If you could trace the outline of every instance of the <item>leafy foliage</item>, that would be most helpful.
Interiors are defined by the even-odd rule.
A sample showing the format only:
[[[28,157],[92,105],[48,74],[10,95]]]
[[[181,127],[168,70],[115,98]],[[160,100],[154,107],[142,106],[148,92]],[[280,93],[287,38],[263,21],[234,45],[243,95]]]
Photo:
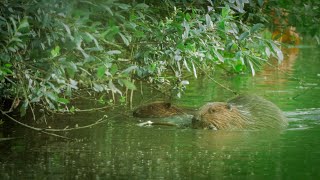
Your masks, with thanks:
[[[252,12],[246,14],[246,6],[254,7],[258,13],[262,6],[263,2],[254,3],[250,1],[228,1],[193,4],[165,1],[159,10],[157,2],[147,4],[136,2],[127,3],[115,0],[105,1],[98,0],[86,1],[78,1],[40,0],[36,1],[18,0],[8,1],[0,2],[0,43],[1,47],[0,54],[1,61],[0,68],[0,90],[3,98],[19,98],[21,115],[25,114],[27,109],[36,104],[46,109],[63,111],[67,110],[75,91],[84,90],[92,92],[108,92],[115,101],[115,93],[123,98],[128,90],[136,90],[135,80],[140,80],[155,84],[156,88],[165,91],[174,88],[179,96],[188,84],[186,75],[191,74],[197,77],[199,73],[205,72],[209,73],[215,71],[218,66],[235,73],[243,73],[249,70],[253,75],[261,63],[272,56],[282,59],[282,53],[270,38],[261,19],[256,19]]]
[[[318,27],[320,20],[320,16],[319,12],[320,6],[320,1],[315,0],[303,1],[296,1],[274,0],[269,0],[264,9],[264,12],[268,14],[273,14],[269,18],[271,22],[276,20],[278,22],[269,24],[272,29],[277,29],[279,25],[283,30],[291,26],[295,28],[301,34],[305,36],[311,36],[315,40],[316,44],[320,45],[320,31]],[[275,25],[277,27],[271,27]]]

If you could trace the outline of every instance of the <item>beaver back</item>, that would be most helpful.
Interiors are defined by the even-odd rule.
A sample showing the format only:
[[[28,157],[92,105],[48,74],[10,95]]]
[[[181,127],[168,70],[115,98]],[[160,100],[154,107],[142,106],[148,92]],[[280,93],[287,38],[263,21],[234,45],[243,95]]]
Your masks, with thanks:
[[[169,102],[165,102],[159,101],[160,102],[155,102],[141,106],[134,110],[133,112],[133,116],[135,117],[146,118],[167,117],[175,115],[182,114],[183,112],[182,110],[176,107],[170,103]]]
[[[218,102],[208,103],[200,108],[200,109],[193,119],[192,124],[194,128],[202,128],[231,130],[238,129],[264,129],[268,128],[277,129],[282,128],[287,126],[287,120],[284,116],[282,112],[276,105],[271,102],[260,97],[255,95],[243,95],[235,98],[227,102]]]

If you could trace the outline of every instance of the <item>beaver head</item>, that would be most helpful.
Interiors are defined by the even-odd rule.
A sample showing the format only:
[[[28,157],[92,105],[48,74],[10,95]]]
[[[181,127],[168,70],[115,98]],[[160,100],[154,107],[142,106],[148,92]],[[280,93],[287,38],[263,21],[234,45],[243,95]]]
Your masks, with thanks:
[[[138,117],[145,118],[162,117],[166,117],[178,114],[181,114],[182,112],[180,109],[172,105],[171,103],[167,102],[155,102],[141,106],[134,110],[133,115],[133,116]]]
[[[244,121],[243,118],[237,108],[237,107],[225,102],[210,102],[212,103],[208,103],[201,107],[197,114],[193,117],[192,122],[192,127],[195,128],[213,129],[214,130],[228,129],[228,130],[240,128],[244,125]]]

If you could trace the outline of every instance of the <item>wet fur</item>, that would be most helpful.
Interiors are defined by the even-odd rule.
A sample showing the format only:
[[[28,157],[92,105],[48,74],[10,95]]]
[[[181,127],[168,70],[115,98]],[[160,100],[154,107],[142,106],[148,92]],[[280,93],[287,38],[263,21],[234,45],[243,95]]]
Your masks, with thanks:
[[[165,102],[159,101],[160,102],[155,102],[141,106],[136,109],[133,111],[133,115],[134,117],[147,118],[156,118],[167,117],[175,115],[182,114],[183,112],[182,110],[176,107],[170,103],[169,102]]]
[[[192,121],[192,126],[195,128],[201,128],[221,130],[251,129],[253,130],[260,129],[278,129],[283,128],[287,126],[287,120],[280,109],[276,105],[271,102],[260,97],[255,95],[242,95],[244,96],[239,96],[227,102],[218,102],[208,103],[200,108],[198,112],[194,117]]]

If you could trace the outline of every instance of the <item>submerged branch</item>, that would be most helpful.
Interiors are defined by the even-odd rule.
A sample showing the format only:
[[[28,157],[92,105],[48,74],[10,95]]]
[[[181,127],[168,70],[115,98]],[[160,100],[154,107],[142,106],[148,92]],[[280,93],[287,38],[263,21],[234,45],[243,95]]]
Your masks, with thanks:
[[[98,124],[100,124],[106,121],[107,115],[105,115],[94,123],[84,126],[72,128],[66,129],[53,129],[39,128],[32,126],[29,125],[21,122],[12,117],[5,112],[1,110],[0,111],[1,113],[12,121],[22,126],[30,129],[36,131],[49,135],[65,139],[70,140],[74,140],[74,139],[63,136],[53,133],[51,132],[63,132],[77,130],[82,129],[89,128]]]
[[[43,131],[52,132],[60,132],[71,131],[76,130],[89,128],[96,125],[103,123],[107,121],[108,120],[104,118],[106,118],[109,116],[105,115],[103,117],[98,120],[94,123],[87,125],[73,128],[63,129],[42,129]]]
[[[220,83],[208,74],[205,70],[201,69],[202,71],[208,78],[221,87],[231,92],[236,95],[239,94],[237,92],[231,89]]]
[[[9,137],[7,138],[0,138],[0,142],[3,141],[14,140],[18,138],[14,137]]]

